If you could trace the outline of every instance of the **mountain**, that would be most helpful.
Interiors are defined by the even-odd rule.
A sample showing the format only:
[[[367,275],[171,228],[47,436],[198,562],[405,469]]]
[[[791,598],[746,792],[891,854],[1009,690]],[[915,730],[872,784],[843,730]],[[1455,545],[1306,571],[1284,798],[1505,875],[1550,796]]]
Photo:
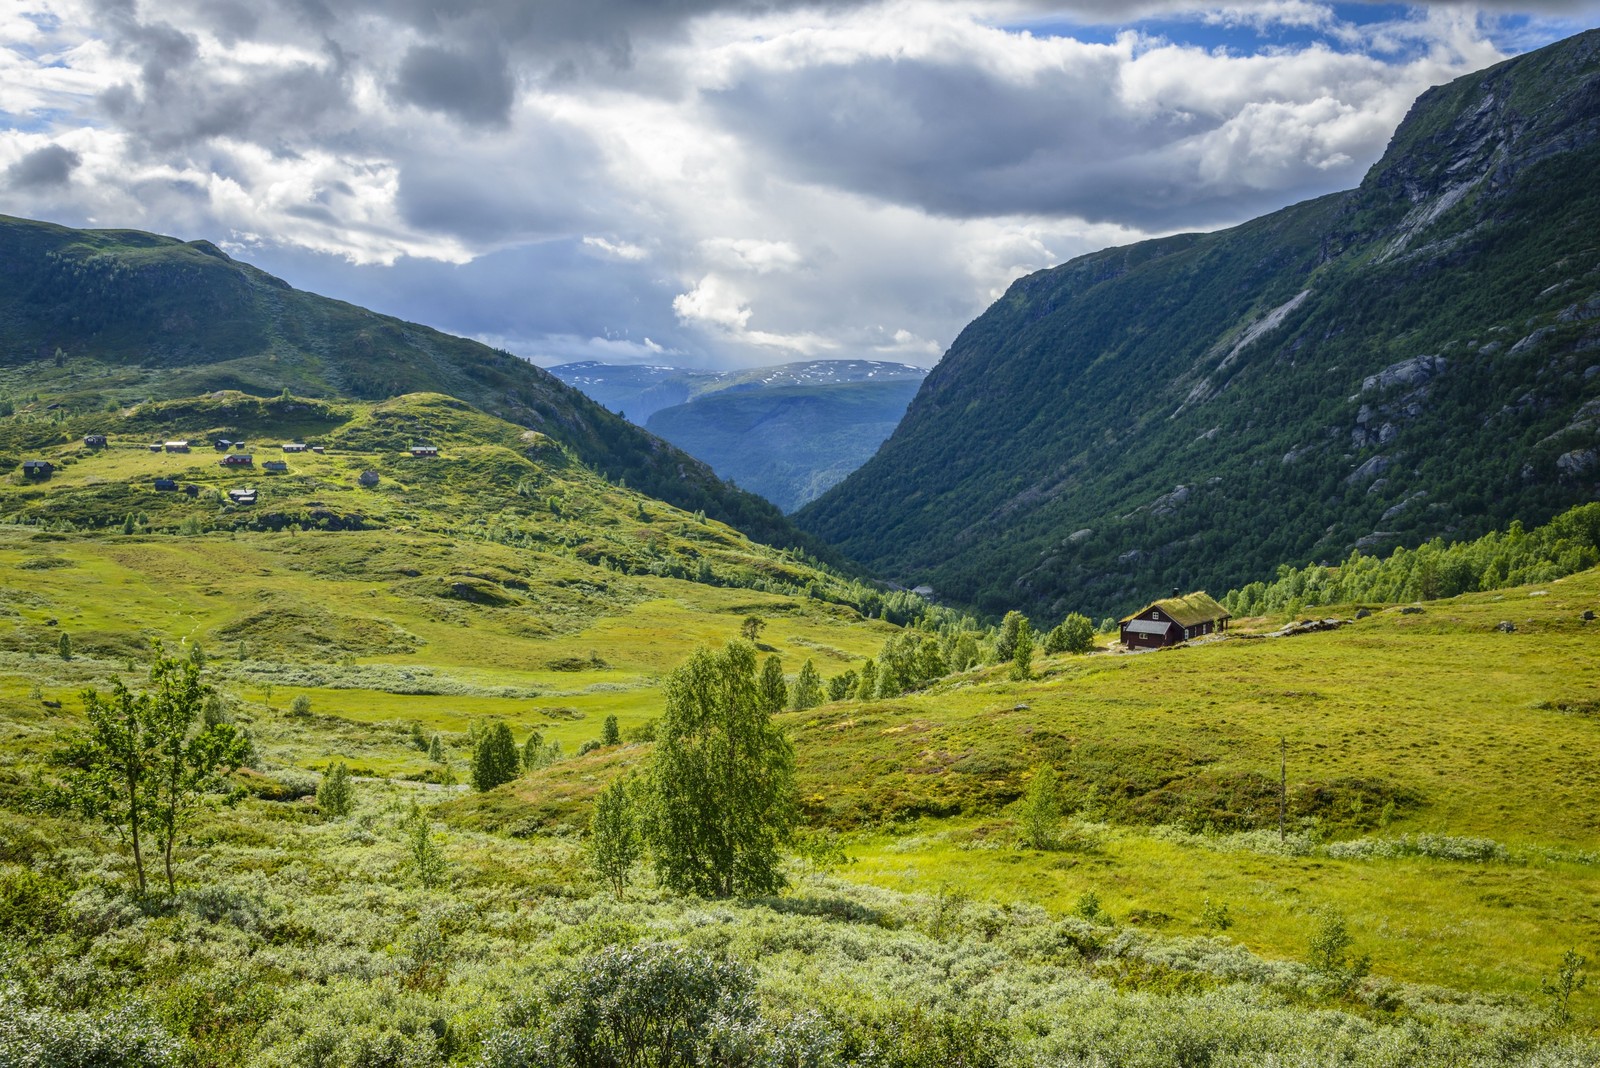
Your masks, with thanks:
[[[300,290],[228,255],[208,241],[189,242],[132,230],[81,230],[0,215],[0,391],[23,396],[46,395],[64,411],[96,410],[150,398],[178,398],[226,390],[332,399],[379,400],[415,393],[440,393],[460,399],[492,415],[550,435],[593,470],[681,508],[702,511],[770,544],[794,545],[808,542],[773,505],[719,480],[708,466],[620,418],[534,365],[485,345]]]
[[[612,411],[624,414],[641,426],[657,411],[686,402],[702,385],[717,381],[722,375],[715,371],[647,365],[612,365],[591,361],[579,361],[548,368],[551,374]]]
[[[585,362],[552,367],[553,374],[611,408],[624,412],[656,434],[708,463],[720,475],[790,511],[810,501],[861,465],[893,430],[927,372],[901,363],[858,360],[820,360],[738,371],[718,372],[649,366],[628,367]]]
[[[1102,251],[1023,278],[961,334],[916,396],[900,426],[870,462],[795,516],[800,524],[905,585],[929,582],[941,597],[997,612],[1017,605],[1048,618],[1070,610],[1120,612],[1174,587],[1224,589],[1270,572],[1279,562],[1332,561],[1436,538],[1473,536],[1514,519],[1537,523],[1600,489],[1600,95],[1600,31],[1591,31],[1423,93],[1358,189],[1302,203],[1220,233],[1183,235]]]

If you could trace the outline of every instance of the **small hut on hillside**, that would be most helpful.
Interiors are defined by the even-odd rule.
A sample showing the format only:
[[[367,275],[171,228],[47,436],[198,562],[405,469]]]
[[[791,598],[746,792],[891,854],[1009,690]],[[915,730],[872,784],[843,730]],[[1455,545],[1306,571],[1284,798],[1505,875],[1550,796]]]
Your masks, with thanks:
[[[1223,606],[1201,590],[1181,597],[1175,589],[1172,597],[1153,602],[1138,612],[1121,620],[1121,641],[1128,649],[1147,649],[1174,645],[1192,638],[1225,630],[1231,616]]]

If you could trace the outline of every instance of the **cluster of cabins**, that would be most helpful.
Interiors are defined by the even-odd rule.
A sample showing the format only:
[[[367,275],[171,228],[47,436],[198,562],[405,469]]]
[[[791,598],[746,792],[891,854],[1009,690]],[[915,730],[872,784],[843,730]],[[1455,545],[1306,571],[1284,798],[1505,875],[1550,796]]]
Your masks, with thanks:
[[[214,450],[224,454],[218,463],[224,468],[254,468],[254,454],[246,451],[247,441],[219,438],[213,444]],[[56,471],[56,465],[43,458],[22,461],[21,470],[26,479],[47,479]],[[149,451],[156,453],[187,453],[191,451],[191,442],[185,438],[147,444]],[[281,443],[281,451],[289,454],[307,452],[322,454],[326,451],[323,445],[295,441]],[[252,487],[227,490],[230,500],[238,504],[256,504],[258,494]],[[429,444],[412,444],[408,450],[413,458],[430,458],[439,456],[439,447]],[[179,482],[170,478],[160,477],[153,480],[154,490],[173,493],[181,488]],[[262,463],[262,470],[269,474],[287,473],[289,469],[286,460],[267,460]],[[108,447],[107,435],[91,434],[83,438],[84,446],[91,449],[103,449]],[[375,470],[362,471],[357,481],[361,486],[369,488],[378,485],[379,475]],[[189,484],[181,487],[186,494],[194,498],[200,491],[200,486]]]

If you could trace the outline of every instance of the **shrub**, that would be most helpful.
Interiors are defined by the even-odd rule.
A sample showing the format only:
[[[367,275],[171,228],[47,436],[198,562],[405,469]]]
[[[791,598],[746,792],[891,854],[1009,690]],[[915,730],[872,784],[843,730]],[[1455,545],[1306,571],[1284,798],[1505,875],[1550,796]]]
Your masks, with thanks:
[[[136,1008],[127,1006],[104,1012],[65,1012],[27,1005],[13,983],[0,984],[0,1064],[8,1068],[158,1068],[179,1063],[180,1046],[169,1034],[143,1016]]]
[[[1339,995],[1349,994],[1370,969],[1370,956],[1353,957],[1350,952],[1354,940],[1347,930],[1345,917],[1336,910],[1328,909],[1319,914],[1316,928],[1309,941],[1307,965],[1331,991]]]
[[[621,739],[618,718],[614,715],[608,715],[603,723],[602,734],[600,742],[602,746],[612,746],[620,744]]]
[[[317,803],[320,810],[331,817],[342,818],[349,815],[353,808],[354,796],[352,784],[347,766],[340,760],[332,764],[324,775],[316,793]]]
[[[311,711],[311,702],[308,696],[304,694],[300,694],[293,699],[290,705],[290,714],[299,717],[303,717],[309,715]]]
[[[1032,848],[1042,850],[1057,849],[1060,844],[1059,834],[1062,811],[1055,771],[1048,765],[1041,765],[1036,771],[1018,810],[1018,825],[1023,843]]]
[[[607,948],[581,962],[573,976],[553,989],[551,1015],[545,1030],[550,1063],[597,1068],[610,1065],[648,1065],[652,1068],[683,1068],[724,1061],[716,1053],[721,1035],[758,1024],[753,973],[738,963],[717,960],[704,953],[666,943]]]

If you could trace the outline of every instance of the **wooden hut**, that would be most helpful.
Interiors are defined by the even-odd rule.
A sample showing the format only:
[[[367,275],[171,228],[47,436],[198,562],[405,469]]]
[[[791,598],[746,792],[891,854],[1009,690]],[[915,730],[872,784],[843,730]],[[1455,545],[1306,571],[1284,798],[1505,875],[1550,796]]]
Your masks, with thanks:
[[[1202,590],[1181,597],[1175,589],[1172,597],[1153,602],[1138,612],[1121,620],[1121,641],[1128,649],[1147,649],[1174,645],[1189,639],[1225,630],[1231,617],[1225,608]]]

